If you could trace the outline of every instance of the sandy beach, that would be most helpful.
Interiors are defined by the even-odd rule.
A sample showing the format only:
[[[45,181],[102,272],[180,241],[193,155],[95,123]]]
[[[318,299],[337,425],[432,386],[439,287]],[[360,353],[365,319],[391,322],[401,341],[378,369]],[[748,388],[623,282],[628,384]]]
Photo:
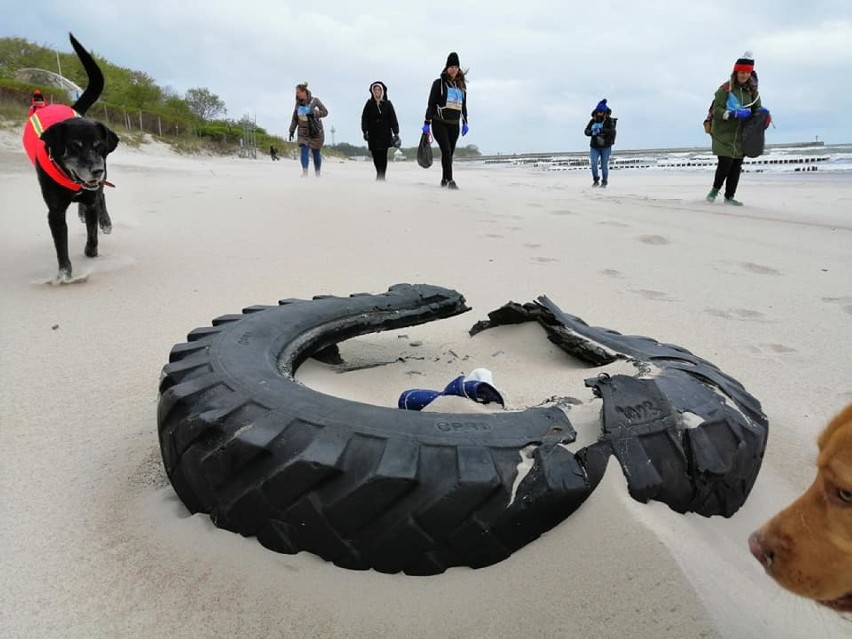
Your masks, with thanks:
[[[435,637],[833,638],[852,635],[850,622],[777,588],[748,553],[747,535],[809,485],[814,476],[815,438],[831,416],[852,400],[852,174],[743,174],[738,193],[743,209],[704,202],[712,174],[613,170],[608,190],[592,189],[588,173],[456,165],[457,193],[439,189],[440,167],[424,170],[410,162],[391,163],[386,184],[375,182],[371,163],[325,161],[322,178],[301,179],[297,162],[177,156],[161,145],[117,149],[110,159],[112,235],[100,237],[100,258],[84,258],[85,228],[69,209],[69,246],[78,284],[55,286],[56,258],[37,181],[14,133],[0,133],[0,279],[3,297],[0,306],[0,491],[5,514],[0,522],[0,635],[7,637]],[[398,282],[437,284],[462,291],[473,311],[441,322],[357,338],[340,346],[346,361],[373,365],[342,373],[311,360],[298,373],[302,383],[332,395],[390,407],[406,387],[438,388],[474,367],[488,367],[512,408],[534,405],[555,394],[577,397],[580,424],[601,407],[581,382],[590,373],[551,344],[536,324],[495,328],[470,338],[466,330],[507,301],[528,302],[543,294],[588,323],[681,345],[733,375],[760,401],[771,425],[765,462],[747,504],[730,519],[677,514],[661,503],[640,504],[629,497],[620,468],[611,460],[603,483],[573,516],[502,563],[483,569],[453,568],[438,577],[415,577],[343,570],[310,554],[278,555],[249,539],[215,528],[206,515],[190,516],[170,486],[160,459],[156,418],[158,379],[172,346],[219,315],[291,297],[383,291]],[[592,441],[597,433],[585,430],[577,440]]]

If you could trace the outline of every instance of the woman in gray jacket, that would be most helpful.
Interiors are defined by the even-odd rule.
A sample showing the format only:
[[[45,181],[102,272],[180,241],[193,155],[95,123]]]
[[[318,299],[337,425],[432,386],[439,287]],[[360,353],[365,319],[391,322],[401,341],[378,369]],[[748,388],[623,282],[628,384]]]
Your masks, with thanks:
[[[328,111],[319,98],[313,97],[308,88],[308,83],[304,82],[297,85],[295,95],[296,101],[291,120],[289,131],[289,141],[293,140],[294,134],[298,129],[297,142],[301,151],[302,176],[307,178],[309,161],[309,148],[312,153],[316,177],[320,177],[322,160],[320,151],[324,143],[324,132],[321,118],[328,116]]]

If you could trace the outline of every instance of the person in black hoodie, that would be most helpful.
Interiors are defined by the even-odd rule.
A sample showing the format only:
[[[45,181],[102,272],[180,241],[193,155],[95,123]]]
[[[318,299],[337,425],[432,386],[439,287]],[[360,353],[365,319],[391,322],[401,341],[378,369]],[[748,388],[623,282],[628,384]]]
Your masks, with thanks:
[[[592,186],[605,188],[608,183],[608,164],[611,152],[611,148],[614,143],[616,134],[616,118],[611,118],[612,111],[607,105],[607,99],[602,99],[591,113],[592,118],[585,129],[585,135],[590,137],[590,162],[593,179]],[[600,161],[602,181],[599,182],[598,167]]]
[[[370,85],[371,98],[367,101],[362,112],[361,127],[364,137],[372,156],[377,175],[376,180],[385,180],[388,161],[388,151],[391,146],[399,148],[401,143],[399,139],[399,126],[393,105],[387,98],[387,87],[382,81],[376,81]]]
[[[467,95],[465,73],[461,70],[458,54],[452,51],[447,58],[445,67],[438,79],[433,82],[428,101],[424,124],[422,131],[427,135],[433,135],[441,150],[442,175],[441,186],[453,189],[458,188],[453,178],[452,164],[455,147],[460,133],[463,137],[468,131]]]

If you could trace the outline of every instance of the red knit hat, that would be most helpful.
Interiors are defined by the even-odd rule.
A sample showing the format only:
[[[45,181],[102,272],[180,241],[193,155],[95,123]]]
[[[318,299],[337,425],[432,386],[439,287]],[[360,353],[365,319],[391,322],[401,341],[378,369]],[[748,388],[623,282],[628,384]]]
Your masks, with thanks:
[[[735,63],[733,69],[734,72],[753,72],[754,68],[754,58],[752,52],[746,51]]]

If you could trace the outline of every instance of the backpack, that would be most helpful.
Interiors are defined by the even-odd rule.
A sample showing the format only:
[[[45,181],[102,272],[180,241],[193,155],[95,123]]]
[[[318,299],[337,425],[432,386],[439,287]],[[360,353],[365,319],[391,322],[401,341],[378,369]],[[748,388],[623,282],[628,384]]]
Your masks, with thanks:
[[[713,109],[715,101],[715,96],[709,105],[708,112],[703,122],[704,133],[712,135]],[[725,87],[726,91],[730,91],[730,82],[726,82],[721,86]]]

